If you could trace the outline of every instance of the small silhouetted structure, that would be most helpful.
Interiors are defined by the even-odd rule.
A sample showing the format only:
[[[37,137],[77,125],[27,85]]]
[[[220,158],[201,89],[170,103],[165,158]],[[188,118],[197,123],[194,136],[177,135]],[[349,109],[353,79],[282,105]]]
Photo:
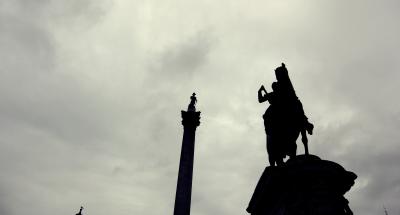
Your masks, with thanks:
[[[187,111],[181,111],[182,120],[182,124],[184,128],[184,132],[183,136],[179,169],[177,185],[175,200],[174,211],[174,215],[190,215],[191,199],[192,184],[193,170],[193,166],[195,143],[195,132],[200,123],[200,112],[197,112],[195,107],[197,100],[194,92],[190,98],[191,101],[189,105]]]
[[[84,209],[81,205],[79,212],[75,215],[82,215],[82,210]]]
[[[385,215],[388,215],[388,212],[385,206],[383,206]]]
[[[196,111],[196,107],[195,106],[197,102],[196,94],[194,92],[190,98],[191,101],[190,102],[188,106],[188,111],[194,112]]]

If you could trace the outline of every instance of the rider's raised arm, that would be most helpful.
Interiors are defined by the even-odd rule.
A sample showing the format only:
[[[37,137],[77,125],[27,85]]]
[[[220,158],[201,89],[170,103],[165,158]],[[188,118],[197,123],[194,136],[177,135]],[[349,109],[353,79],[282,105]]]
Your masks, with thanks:
[[[258,99],[259,103],[262,103],[268,100],[267,91],[266,91],[264,86],[262,85],[258,91]],[[265,91],[264,96],[262,92],[264,91],[264,93]]]

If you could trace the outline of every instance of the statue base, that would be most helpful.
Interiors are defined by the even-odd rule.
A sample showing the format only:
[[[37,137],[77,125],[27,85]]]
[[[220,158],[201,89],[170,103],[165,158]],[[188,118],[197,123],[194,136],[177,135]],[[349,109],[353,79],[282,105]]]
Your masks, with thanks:
[[[347,171],[340,165],[331,161],[323,160],[314,155],[299,155],[278,167],[266,167],[257,185],[248,207],[247,212],[253,215],[347,215],[352,213],[348,205],[348,201],[342,196],[352,187],[357,176],[353,172]]]

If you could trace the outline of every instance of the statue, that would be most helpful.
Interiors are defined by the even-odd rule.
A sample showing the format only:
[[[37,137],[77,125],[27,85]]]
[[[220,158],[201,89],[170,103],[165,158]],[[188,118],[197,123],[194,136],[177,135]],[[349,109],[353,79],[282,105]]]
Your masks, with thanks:
[[[82,215],[82,213],[83,207],[81,205],[79,213],[75,214],[78,215]]]
[[[196,105],[197,101],[196,95],[194,92],[190,98],[191,100],[189,105],[188,106],[188,111],[195,112],[196,112],[195,103]]]
[[[297,97],[294,89],[289,77],[285,64],[282,63],[282,66],[277,68],[275,71],[277,82],[272,83],[272,92],[268,93],[263,85],[262,85],[258,91],[258,101],[261,103],[268,101],[270,105],[263,116],[265,129],[267,138],[267,149],[270,165],[275,167],[275,164],[279,166],[283,165],[283,160],[287,155],[292,159],[296,154],[297,147],[296,142],[299,135],[302,134],[302,139],[305,149],[305,154],[308,155],[308,141],[306,132],[311,135],[314,127],[308,120],[304,113],[302,104]]]
[[[266,167],[257,184],[246,211],[252,215],[298,215],[302,214],[319,215],[353,215],[349,205],[349,201],[343,196],[354,185],[357,175],[352,172],[346,170],[340,165],[334,162],[322,159],[315,155],[309,154],[307,134],[313,134],[313,124],[309,122],[304,112],[302,104],[296,95],[294,88],[290,80],[288,72],[283,62],[282,65],[275,70],[276,82],[272,82],[272,92],[267,92],[263,84],[258,91],[258,100],[261,104],[266,101],[270,103],[263,116],[266,135],[268,157],[270,165]],[[305,148],[305,155],[296,155],[297,148],[296,141],[300,134]],[[284,162],[286,156],[291,158]]]

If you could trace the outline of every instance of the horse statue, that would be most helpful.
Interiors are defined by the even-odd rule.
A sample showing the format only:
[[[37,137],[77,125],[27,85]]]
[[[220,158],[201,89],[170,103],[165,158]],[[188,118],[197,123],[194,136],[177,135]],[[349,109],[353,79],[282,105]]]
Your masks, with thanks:
[[[291,158],[296,156],[297,147],[296,141],[301,133],[302,139],[305,149],[305,154],[309,155],[308,146],[308,141],[306,132],[311,135],[313,131],[313,124],[309,122],[305,115],[301,101],[297,97],[289,77],[288,72],[284,64],[282,62],[282,66],[277,68],[275,71],[277,81],[272,84],[272,92],[268,93],[263,85],[260,88],[258,92],[258,101],[261,103],[269,100],[270,105],[263,116],[264,120],[265,129],[267,137],[267,148],[270,165],[275,167],[275,164],[279,166],[283,164],[283,160],[287,155]]]

